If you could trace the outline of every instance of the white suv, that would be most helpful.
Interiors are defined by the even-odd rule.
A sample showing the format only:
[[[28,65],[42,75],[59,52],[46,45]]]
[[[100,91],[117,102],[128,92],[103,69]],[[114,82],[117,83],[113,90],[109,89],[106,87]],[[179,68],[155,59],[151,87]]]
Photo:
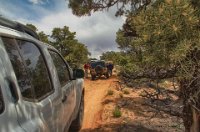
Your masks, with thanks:
[[[83,70],[79,69],[72,70],[56,49],[49,45],[43,43],[38,40],[37,34],[25,26],[19,23],[8,20],[4,18],[0,17],[0,132],[36,132],[40,131],[45,132],[60,132],[67,131],[70,127],[75,131],[79,130],[81,127],[83,117],[84,101],[84,97],[83,80],[84,74]]]

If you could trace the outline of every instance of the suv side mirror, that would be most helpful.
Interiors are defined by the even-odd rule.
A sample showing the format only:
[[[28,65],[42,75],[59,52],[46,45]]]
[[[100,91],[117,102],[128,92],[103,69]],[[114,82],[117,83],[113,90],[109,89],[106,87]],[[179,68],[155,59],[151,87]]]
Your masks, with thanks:
[[[84,78],[84,71],[81,69],[74,69],[73,72],[73,77],[74,79],[79,78]]]

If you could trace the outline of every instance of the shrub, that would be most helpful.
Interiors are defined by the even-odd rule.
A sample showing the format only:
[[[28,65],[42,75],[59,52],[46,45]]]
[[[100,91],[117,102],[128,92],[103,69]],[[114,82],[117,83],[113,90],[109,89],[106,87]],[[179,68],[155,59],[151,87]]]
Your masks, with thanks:
[[[113,112],[113,117],[117,118],[121,117],[122,114],[119,108],[117,107],[116,106]]]
[[[113,95],[114,93],[114,91],[112,90],[108,90],[107,95]]]
[[[126,89],[122,91],[124,92],[122,93],[126,94],[130,94],[130,92]]]

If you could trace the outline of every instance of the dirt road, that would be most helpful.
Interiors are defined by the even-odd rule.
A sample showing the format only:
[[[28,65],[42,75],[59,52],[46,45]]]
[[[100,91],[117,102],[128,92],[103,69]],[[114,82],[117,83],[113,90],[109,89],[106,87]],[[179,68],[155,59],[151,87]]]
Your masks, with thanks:
[[[108,79],[106,79],[102,78],[94,81],[92,81],[89,79],[85,79],[85,106],[84,117],[82,131],[90,131],[88,130],[93,129],[97,127],[98,127],[98,118],[100,118],[102,107],[102,101],[106,94],[108,89],[112,87],[114,82],[115,81],[117,80],[116,77],[112,77]]]

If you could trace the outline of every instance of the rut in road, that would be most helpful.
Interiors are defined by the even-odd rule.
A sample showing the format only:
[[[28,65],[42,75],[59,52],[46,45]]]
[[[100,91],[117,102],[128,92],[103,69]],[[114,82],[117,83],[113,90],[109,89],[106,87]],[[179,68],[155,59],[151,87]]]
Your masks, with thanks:
[[[104,97],[105,97],[108,90],[110,88],[113,86],[115,80],[116,82],[117,78],[113,76],[114,77],[110,77],[112,78],[106,79],[102,78],[94,81],[92,81],[89,79],[85,79],[85,106],[84,115],[82,131],[89,129],[95,128],[98,127],[98,119],[100,116],[102,108],[102,101]]]

